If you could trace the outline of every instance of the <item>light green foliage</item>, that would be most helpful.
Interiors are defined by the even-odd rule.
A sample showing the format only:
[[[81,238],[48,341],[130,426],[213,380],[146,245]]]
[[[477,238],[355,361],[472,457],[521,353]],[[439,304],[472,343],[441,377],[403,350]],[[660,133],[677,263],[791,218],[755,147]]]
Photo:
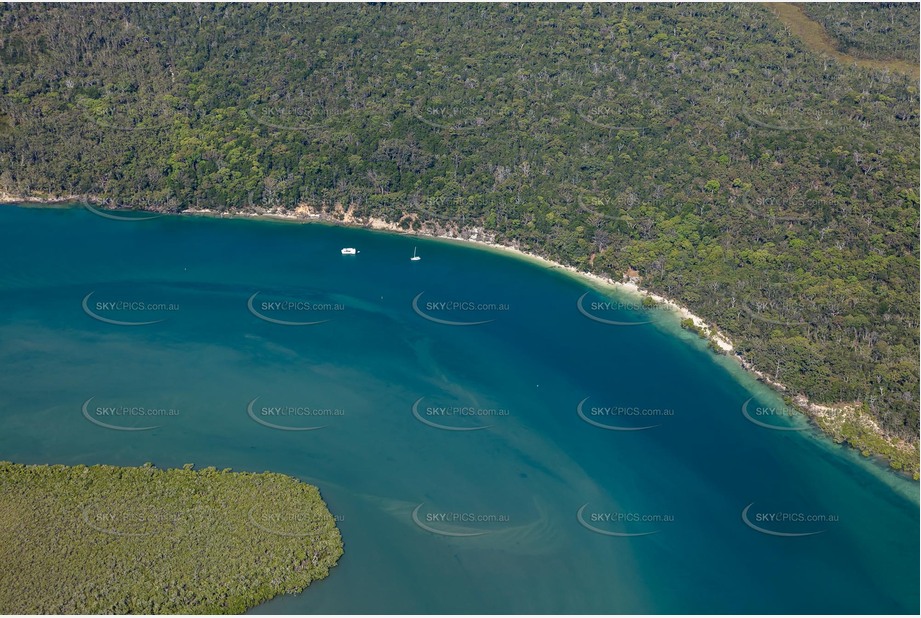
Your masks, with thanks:
[[[326,577],[343,552],[340,534],[317,489],[281,474],[182,469],[159,470],[148,464],[137,469],[106,466],[27,466],[0,461],[0,614],[50,613],[149,613],[239,613],[279,594],[300,592],[313,581]]]
[[[681,320],[680,324],[681,328],[685,329],[697,334],[701,338],[708,338],[707,332],[702,328],[696,325],[693,319],[689,318]]]

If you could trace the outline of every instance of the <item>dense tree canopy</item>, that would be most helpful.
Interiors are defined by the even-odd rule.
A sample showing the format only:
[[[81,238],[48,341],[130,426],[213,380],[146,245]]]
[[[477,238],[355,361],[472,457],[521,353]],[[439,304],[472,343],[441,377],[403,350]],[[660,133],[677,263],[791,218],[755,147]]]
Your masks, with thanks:
[[[80,614],[239,613],[279,594],[300,592],[315,580],[325,578],[343,552],[340,534],[316,487],[276,473],[240,473],[207,468],[196,472],[189,464],[183,469],[159,470],[148,464],[137,469],[108,466],[27,466],[0,461],[0,612],[7,614]]]
[[[641,273],[643,286],[681,301],[725,331],[754,366],[818,403],[859,402],[889,436],[918,443],[918,397],[918,82],[907,76],[846,65],[810,52],[762,5],[558,5],[158,5],[6,5],[0,8],[0,190],[22,196],[86,196],[120,206],[179,211],[191,208],[293,210],[298,204],[351,206],[356,216],[377,216],[418,230],[433,224],[480,232],[573,266],[618,278],[630,267]],[[904,48],[903,9],[870,8],[874,21],[872,44],[846,43],[876,52]]]
[[[850,55],[867,58],[899,58],[919,63],[919,30],[921,26],[921,11],[918,3],[911,2],[899,3],[874,3],[856,2],[852,3],[803,3],[803,8],[809,16],[821,23],[832,37],[837,41],[839,50]]]

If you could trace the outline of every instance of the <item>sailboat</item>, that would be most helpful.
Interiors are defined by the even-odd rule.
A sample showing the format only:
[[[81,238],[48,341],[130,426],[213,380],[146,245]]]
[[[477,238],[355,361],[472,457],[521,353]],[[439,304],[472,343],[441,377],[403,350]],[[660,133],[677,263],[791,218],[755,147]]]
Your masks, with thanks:
[[[418,256],[416,251],[416,247],[414,247],[414,253],[412,259],[411,257],[411,261],[418,261],[422,259],[421,256]]]

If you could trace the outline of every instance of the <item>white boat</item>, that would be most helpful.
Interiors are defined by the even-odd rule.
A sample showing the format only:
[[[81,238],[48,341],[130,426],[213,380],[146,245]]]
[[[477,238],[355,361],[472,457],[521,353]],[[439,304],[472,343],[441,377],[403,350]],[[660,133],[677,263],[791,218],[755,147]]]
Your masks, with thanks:
[[[341,248],[341,254],[344,255],[355,255],[360,252],[356,249],[351,247]]]
[[[416,252],[416,247],[414,247],[414,253],[412,259],[411,257],[411,261],[418,261],[422,259],[420,255],[419,257]]]

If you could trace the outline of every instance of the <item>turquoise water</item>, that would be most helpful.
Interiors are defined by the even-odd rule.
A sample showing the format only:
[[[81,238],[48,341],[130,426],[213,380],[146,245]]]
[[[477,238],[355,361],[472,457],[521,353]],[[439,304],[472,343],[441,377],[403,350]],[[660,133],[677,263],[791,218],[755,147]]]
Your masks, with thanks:
[[[346,553],[331,575],[300,595],[276,598],[252,613],[688,613],[919,613],[919,487],[812,433],[764,428],[744,418],[741,407],[766,424],[803,430],[802,422],[782,415],[782,402],[726,359],[713,356],[667,312],[634,308],[635,300],[590,290],[585,283],[524,261],[456,244],[329,226],[179,217],[127,222],[103,218],[83,209],[0,208],[0,459],[29,463],[201,466],[287,473],[319,486],[343,533]],[[105,415],[105,408],[158,409],[146,415]],[[587,292],[581,307],[602,320],[648,324],[614,325],[586,318],[575,304]],[[345,245],[360,249],[358,256],[339,255]],[[474,303],[446,311],[439,302]],[[284,322],[322,322],[292,327],[256,316]],[[272,408],[296,408],[293,414],[273,414]],[[105,321],[156,323],[130,327]],[[460,327],[442,322],[485,322]],[[424,259],[410,262],[414,246]]]

